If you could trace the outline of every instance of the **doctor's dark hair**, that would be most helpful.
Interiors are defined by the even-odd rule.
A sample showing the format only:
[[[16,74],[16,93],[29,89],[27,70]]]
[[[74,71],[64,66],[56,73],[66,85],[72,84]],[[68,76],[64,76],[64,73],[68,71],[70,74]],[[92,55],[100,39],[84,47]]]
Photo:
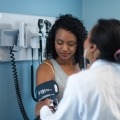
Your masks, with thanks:
[[[115,19],[99,19],[97,24],[95,25],[91,31],[91,35],[90,42],[96,44],[97,48],[100,50],[100,54],[99,59],[102,59],[107,60],[113,62],[119,62],[120,64],[120,21]],[[117,53],[116,55],[115,57],[115,53]]]
[[[71,32],[72,33],[76,36],[77,40],[77,48],[74,59],[75,61],[75,63],[79,63],[81,66],[82,64],[81,62],[83,58],[83,43],[87,36],[87,32],[83,24],[79,19],[75,17],[70,14],[64,14],[66,15],[61,15],[58,17],[57,17],[55,22],[52,26],[50,31],[49,32],[46,42],[46,46],[44,56],[46,56],[44,57],[48,59],[52,58],[54,59],[58,56],[55,49],[55,36],[58,30],[61,28]]]

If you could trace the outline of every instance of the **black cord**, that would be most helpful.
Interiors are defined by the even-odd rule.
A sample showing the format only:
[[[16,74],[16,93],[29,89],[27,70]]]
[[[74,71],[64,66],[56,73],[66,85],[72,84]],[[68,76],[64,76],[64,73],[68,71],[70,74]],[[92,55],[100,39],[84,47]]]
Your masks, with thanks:
[[[44,22],[43,24],[43,19],[38,19],[38,23],[39,33],[41,34],[39,38],[39,44],[40,48],[38,50],[38,56],[39,58],[38,57],[39,63],[39,64],[42,63],[42,33],[41,29],[43,28]]]
[[[40,42],[39,40],[40,47],[38,52],[40,53],[38,55],[39,59],[39,64],[43,63],[42,62],[42,39],[40,35]]]
[[[11,57],[10,55],[11,61],[12,69],[14,81],[15,88],[18,102],[20,110],[22,114],[24,120],[29,120],[29,119],[25,111],[21,97],[20,88],[19,87],[18,76],[16,66],[14,55],[13,51],[14,52],[17,52],[13,50],[13,47],[9,47],[10,53]]]
[[[38,102],[39,101],[35,98],[34,93],[34,74],[33,61],[33,47],[32,49],[32,59],[31,72],[31,94],[34,101]]]
[[[32,54],[32,59],[31,72],[31,93],[32,97],[35,102],[37,102],[39,101],[35,98],[34,93],[34,74],[33,61],[33,48],[31,49],[32,51],[31,50]],[[34,119],[35,120],[40,120],[39,116]]]

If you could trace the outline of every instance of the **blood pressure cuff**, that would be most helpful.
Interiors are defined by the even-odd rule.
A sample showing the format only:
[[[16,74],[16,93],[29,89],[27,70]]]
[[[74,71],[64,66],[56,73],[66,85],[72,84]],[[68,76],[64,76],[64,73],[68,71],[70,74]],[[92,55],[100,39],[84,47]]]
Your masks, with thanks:
[[[48,81],[37,86],[35,91],[38,102],[39,101],[45,100],[47,98],[54,100],[55,100],[59,92],[59,88],[57,82],[56,84],[55,80],[51,80],[49,81]]]

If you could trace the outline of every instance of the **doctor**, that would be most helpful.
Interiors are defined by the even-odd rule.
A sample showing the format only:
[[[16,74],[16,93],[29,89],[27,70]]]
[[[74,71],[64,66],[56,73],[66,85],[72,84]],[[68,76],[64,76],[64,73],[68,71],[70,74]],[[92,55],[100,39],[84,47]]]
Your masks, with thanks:
[[[76,74],[72,75],[68,78],[67,86],[64,93],[63,97],[60,103],[56,112],[52,113],[48,106],[50,106],[49,105],[51,101],[49,100],[44,101],[45,105],[41,108],[40,113],[41,119],[44,120],[120,120],[120,21],[119,21],[115,19],[100,19],[97,24],[93,27],[88,36],[84,44],[85,51],[84,56],[86,58],[90,60],[91,66],[88,70],[85,70]]]

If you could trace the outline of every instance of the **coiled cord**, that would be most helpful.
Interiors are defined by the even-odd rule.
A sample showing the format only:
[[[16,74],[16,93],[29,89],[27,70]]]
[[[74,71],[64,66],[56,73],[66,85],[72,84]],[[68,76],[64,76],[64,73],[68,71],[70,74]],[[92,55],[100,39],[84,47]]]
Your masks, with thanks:
[[[10,53],[11,57],[10,55],[11,61],[12,69],[14,81],[15,88],[18,102],[20,110],[24,119],[25,120],[29,120],[29,119],[25,111],[21,97],[21,95],[19,85],[17,72],[15,60],[13,51],[14,52],[17,52],[13,50],[13,47],[9,47]]]

